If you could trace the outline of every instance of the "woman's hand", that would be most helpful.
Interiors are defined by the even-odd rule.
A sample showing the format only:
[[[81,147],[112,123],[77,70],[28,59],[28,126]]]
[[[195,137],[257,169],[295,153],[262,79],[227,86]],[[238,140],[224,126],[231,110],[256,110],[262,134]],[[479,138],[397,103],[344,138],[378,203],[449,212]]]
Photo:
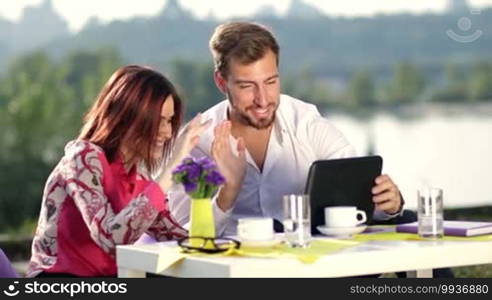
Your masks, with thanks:
[[[203,123],[201,121],[201,113],[200,113],[190,121],[177,138],[172,149],[170,158],[164,168],[161,174],[157,180],[162,189],[166,191],[172,186],[172,172],[182,161],[185,158],[189,155],[194,147],[198,145],[201,136],[211,123],[211,119]]]
[[[201,118],[201,113],[200,113],[192,119],[177,138],[175,142],[169,162],[176,165],[180,163],[186,157],[187,157],[195,146],[198,145],[200,137],[203,133],[209,126],[211,124],[211,120],[207,120],[206,122],[202,123]]]

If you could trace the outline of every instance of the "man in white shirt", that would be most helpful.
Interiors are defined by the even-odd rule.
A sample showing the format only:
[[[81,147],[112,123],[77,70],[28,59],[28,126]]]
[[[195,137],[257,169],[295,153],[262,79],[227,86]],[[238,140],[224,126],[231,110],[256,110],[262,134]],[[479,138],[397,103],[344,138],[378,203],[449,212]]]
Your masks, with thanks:
[[[201,137],[199,143],[191,153],[198,157],[205,155],[213,157],[217,163],[220,170],[226,179],[226,183],[214,199],[214,213],[218,234],[232,235],[236,233],[237,219],[249,216],[266,216],[282,221],[282,196],[286,194],[299,194],[303,193],[309,167],[313,161],[321,159],[333,159],[355,156],[355,151],[341,132],[322,117],[314,105],[302,101],[280,93],[280,80],[278,67],[279,47],[273,35],[262,26],[253,23],[237,22],[218,26],[210,41],[210,48],[214,58],[215,68],[214,79],[219,89],[227,96],[227,100],[222,101],[202,114],[202,120],[211,120],[211,126]],[[376,207],[375,218],[380,219],[392,218],[400,213],[403,205],[399,189],[387,174],[378,177],[372,190]],[[169,204],[172,212],[180,224],[184,225],[189,222],[190,200],[178,185],[169,191]]]

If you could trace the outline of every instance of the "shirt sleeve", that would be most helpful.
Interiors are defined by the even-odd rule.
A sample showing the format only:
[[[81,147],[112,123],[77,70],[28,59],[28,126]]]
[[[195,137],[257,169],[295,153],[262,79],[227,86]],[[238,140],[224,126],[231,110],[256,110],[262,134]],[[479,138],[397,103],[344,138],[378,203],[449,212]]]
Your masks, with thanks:
[[[158,214],[165,210],[164,201],[165,197],[161,189],[155,182],[151,182],[145,190],[133,199],[120,212],[115,213],[105,193],[102,185],[103,169],[101,161],[102,152],[89,143],[85,143],[85,145],[64,158],[62,175],[65,182],[65,191],[73,200],[80,212],[94,242],[111,255],[115,255],[115,246],[119,244],[130,244],[137,240],[155,220]]]
[[[392,219],[402,215],[403,214],[403,210],[400,211],[394,214],[389,214],[383,211],[375,209],[373,214],[373,218],[374,220],[383,221]]]
[[[308,136],[310,140],[317,159],[333,159],[353,157],[356,156],[356,152],[354,148],[342,133],[327,120],[320,116],[313,118],[313,119],[308,127]],[[382,211],[374,209],[373,218],[376,220],[388,220],[401,215],[402,210],[395,214],[388,214]]]
[[[147,231],[148,234],[152,236],[155,240],[160,241],[173,240],[186,237],[188,235],[188,231],[181,226],[171,215],[170,210],[164,210],[159,213],[155,221],[149,228]]]
[[[319,115],[319,116],[314,117],[307,127],[307,136],[314,151],[317,159],[336,159],[341,158],[354,157],[356,153],[354,148],[340,131],[327,120]]]
[[[230,210],[224,211],[218,206],[217,201],[217,195],[215,195],[212,200],[213,200],[213,209],[215,221],[216,231],[219,236],[223,235],[227,226],[228,222],[231,217],[233,208],[228,209]]]

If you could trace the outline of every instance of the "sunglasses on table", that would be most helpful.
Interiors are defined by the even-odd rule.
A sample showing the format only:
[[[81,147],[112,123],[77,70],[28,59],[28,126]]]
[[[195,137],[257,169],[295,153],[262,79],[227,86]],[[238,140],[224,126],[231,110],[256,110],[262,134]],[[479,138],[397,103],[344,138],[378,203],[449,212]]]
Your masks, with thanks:
[[[199,252],[212,254],[217,253],[224,252],[231,249],[239,249],[241,244],[240,242],[234,239],[230,238],[225,238],[221,237],[217,238],[203,237],[187,237],[181,239],[177,241],[179,246],[187,253]]]

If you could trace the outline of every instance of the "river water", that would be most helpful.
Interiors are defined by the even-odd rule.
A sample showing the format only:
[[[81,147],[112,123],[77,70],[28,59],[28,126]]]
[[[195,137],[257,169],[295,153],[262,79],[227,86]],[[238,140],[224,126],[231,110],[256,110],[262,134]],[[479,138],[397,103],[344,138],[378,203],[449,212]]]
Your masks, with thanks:
[[[449,116],[442,114],[426,114],[423,118],[413,119],[403,119],[387,113],[378,114],[371,119],[357,120],[351,116],[339,114],[327,116],[337,128],[341,130],[355,147],[359,155],[366,155],[371,147],[376,154],[383,156],[383,173],[389,174],[400,187],[409,208],[416,208],[416,190],[422,186],[430,186],[439,187],[444,190],[444,198],[445,208],[478,206],[483,205],[492,205],[492,116],[487,116],[471,114],[464,114]]]

